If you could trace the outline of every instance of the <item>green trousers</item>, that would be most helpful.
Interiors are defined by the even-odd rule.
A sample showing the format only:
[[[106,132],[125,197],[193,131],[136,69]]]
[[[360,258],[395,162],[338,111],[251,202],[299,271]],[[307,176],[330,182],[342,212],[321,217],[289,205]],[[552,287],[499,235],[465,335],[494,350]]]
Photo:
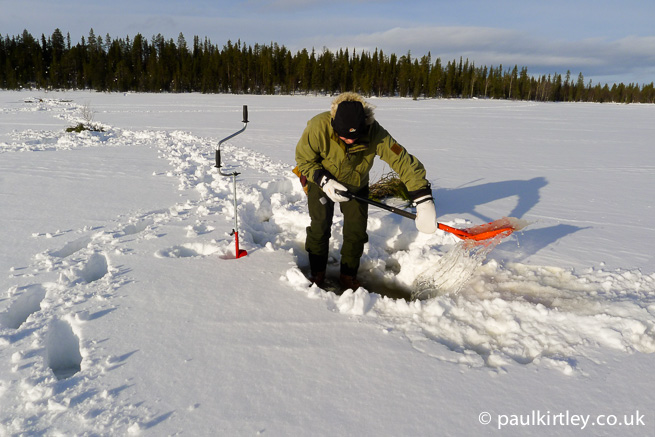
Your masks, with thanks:
[[[312,272],[316,273],[325,270],[327,262],[335,204],[323,192],[319,186],[310,182],[308,186],[308,207],[311,220],[311,224],[307,229],[307,235],[305,247],[309,255]],[[367,232],[368,204],[355,200],[339,203],[340,209],[344,216],[343,233],[343,242],[341,250],[341,273],[352,276],[356,275],[365,244],[368,240]],[[368,197],[369,188],[367,186],[355,194],[363,197]]]

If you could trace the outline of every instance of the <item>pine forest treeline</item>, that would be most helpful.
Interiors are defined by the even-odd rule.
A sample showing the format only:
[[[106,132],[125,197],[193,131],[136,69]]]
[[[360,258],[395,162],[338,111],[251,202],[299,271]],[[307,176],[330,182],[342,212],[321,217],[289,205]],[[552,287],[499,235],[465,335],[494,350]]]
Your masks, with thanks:
[[[430,54],[415,59],[409,52],[401,56],[383,53],[380,49],[374,52],[341,50],[334,52],[324,48],[320,51],[304,49],[295,53],[277,44],[248,46],[244,43],[228,41],[222,48],[196,36],[190,46],[181,33],[175,41],[158,34],[149,40],[140,34],[126,39],[96,36],[92,28],[87,36],[73,46],[69,36],[56,29],[50,37],[35,38],[26,30],[19,36],[0,38],[0,89],[36,88],[47,89],[91,89],[101,91],[175,92],[275,94],[323,93],[332,94],[347,91],[357,91],[367,96],[436,97],[472,97],[543,101],[573,101],[639,103],[655,103],[655,91],[652,81],[649,85],[627,84],[602,85],[586,82],[581,72],[576,78],[571,73],[536,76],[529,75],[526,67],[478,66],[467,59],[450,60],[445,63],[439,58],[433,60]]]

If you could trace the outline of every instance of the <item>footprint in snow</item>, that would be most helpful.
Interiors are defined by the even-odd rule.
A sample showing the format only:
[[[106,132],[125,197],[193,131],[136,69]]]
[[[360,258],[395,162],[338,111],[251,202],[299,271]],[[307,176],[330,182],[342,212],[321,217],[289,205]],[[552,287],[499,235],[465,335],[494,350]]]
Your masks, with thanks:
[[[191,225],[186,227],[187,233],[187,237],[194,237],[212,232],[215,228],[212,226],[202,223],[196,223],[195,225]]]
[[[170,248],[158,250],[155,254],[156,258],[178,258],[195,257],[211,255],[220,251],[221,249],[217,246],[212,244],[196,243],[189,243],[185,244],[179,245]]]
[[[81,370],[82,357],[80,347],[80,342],[78,336],[74,333],[70,324],[64,320],[56,319],[51,322],[46,341],[46,361],[48,366],[52,371],[57,379],[60,380],[69,378]]]
[[[50,324],[46,340],[45,356],[47,365],[53,372],[57,380],[67,379],[81,370],[82,358],[79,339],[68,322],[56,318]],[[44,299],[47,291],[40,283],[21,288],[22,293],[15,299],[6,312],[0,313],[0,328],[18,330],[27,320],[33,314],[41,310],[41,303]]]
[[[134,224],[129,224],[123,227],[119,232],[114,235],[114,237],[119,237],[135,235],[140,233],[144,231],[149,227],[154,224],[154,220],[150,219],[146,219],[141,221]]]
[[[91,243],[92,239],[88,236],[84,236],[72,241],[67,243],[59,250],[50,253],[50,254],[59,258],[65,258],[87,247]]]
[[[99,253],[95,253],[89,258],[80,272],[81,278],[87,283],[91,283],[96,281],[104,277],[108,272],[108,263],[107,259],[104,255]]]
[[[15,329],[19,329],[22,324],[26,322],[30,315],[40,311],[42,302],[46,295],[46,290],[42,285],[38,284],[22,287],[22,292],[9,307],[6,312],[0,313],[0,328]]]
[[[109,272],[109,264],[106,256],[100,253],[95,253],[86,260],[81,263],[81,266],[75,267],[64,272],[62,274],[61,278],[68,281],[72,285],[80,283],[85,283],[89,284],[99,280],[106,276]]]

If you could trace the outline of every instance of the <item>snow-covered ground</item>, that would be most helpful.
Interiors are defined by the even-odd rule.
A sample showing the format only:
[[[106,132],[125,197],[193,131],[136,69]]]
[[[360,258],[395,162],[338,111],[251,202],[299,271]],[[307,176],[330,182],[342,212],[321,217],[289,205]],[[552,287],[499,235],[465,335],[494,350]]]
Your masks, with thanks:
[[[308,118],[329,107],[329,96],[154,95],[77,92],[2,91],[0,105],[0,435],[264,435],[269,436],[604,435],[655,436],[655,228],[653,224],[655,184],[655,105],[545,104],[507,101],[372,99],[379,122],[427,166],[441,222],[462,228],[510,215],[532,223],[495,247],[482,263],[446,265],[467,252],[448,234],[419,235],[411,221],[372,207],[361,277],[366,288],[338,295],[307,285],[304,234],[308,222],[305,197],[292,171],[295,144]],[[241,128],[242,105],[248,105],[251,120],[246,131],[221,146],[225,172],[237,171],[239,237],[249,256],[233,260],[233,184],[213,167],[213,150],[220,140]],[[453,280],[460,289],[421,301],[402,299],[425,272],[439,281]],[[65,133],[90,109],[104,132]],[[337,268],[341,225],[337,216],[331,271]],[[374,170],[378,177],[389,170],[380,164]]]

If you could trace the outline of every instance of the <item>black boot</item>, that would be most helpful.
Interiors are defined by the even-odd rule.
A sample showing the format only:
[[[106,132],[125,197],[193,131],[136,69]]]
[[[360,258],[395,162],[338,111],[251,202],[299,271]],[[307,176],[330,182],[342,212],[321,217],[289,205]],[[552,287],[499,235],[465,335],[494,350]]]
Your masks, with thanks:
[[[324,283],[325,279],[327,263],[328,259],[328,255],[316,255],[309,252],[309,256],[310,268],[311,274],[309,279],[314,285],[314,283],[320,286]]]
[[[352,289],[354,291],[361,287],[361,283],[356,279],[358,269],[358,265],[354,267],[343,263],[341,263],[340,270],[340,283],[342,290]]]
[[[326,273],[327,272],[323,271],[322,272],[318,272],[316,273],[312,272],[310,277],[309,279],[312,284],[315,284],[320,287],[324,285]]]
[[[340,277],[340,285],[343,291],[350,289],[354,291],[361,287],[361,283],[357,280],[355,276],[353,276],[341,274]]]

